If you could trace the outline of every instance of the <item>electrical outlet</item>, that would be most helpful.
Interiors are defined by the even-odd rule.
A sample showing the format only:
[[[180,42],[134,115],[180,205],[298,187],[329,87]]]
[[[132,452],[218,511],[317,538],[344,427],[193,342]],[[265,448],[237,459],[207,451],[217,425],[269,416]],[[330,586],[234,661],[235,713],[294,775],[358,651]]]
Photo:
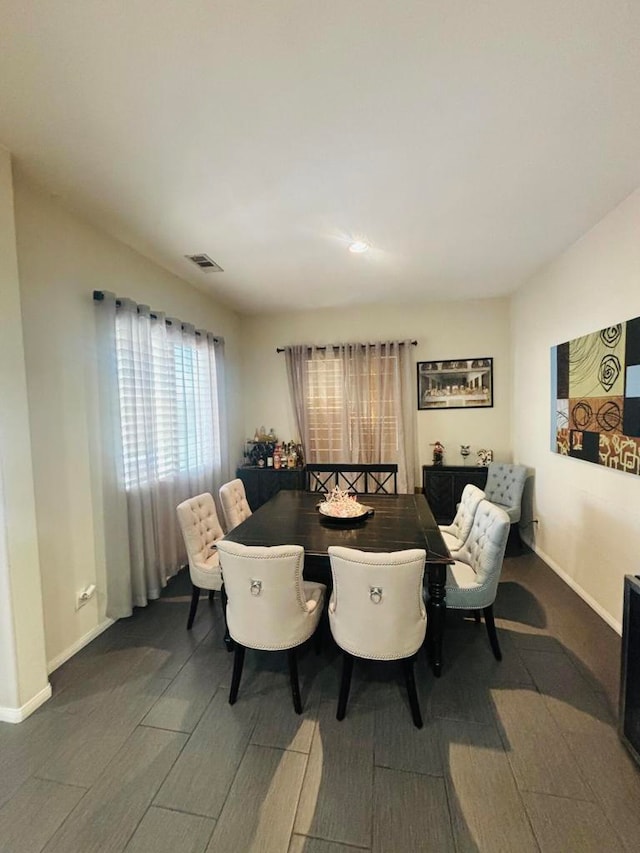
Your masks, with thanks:
[[[77,593],[76,602],[76,610],[78,610],[86,604],[95,594],[96,589],[95,584],[90,584],[82,590]]]

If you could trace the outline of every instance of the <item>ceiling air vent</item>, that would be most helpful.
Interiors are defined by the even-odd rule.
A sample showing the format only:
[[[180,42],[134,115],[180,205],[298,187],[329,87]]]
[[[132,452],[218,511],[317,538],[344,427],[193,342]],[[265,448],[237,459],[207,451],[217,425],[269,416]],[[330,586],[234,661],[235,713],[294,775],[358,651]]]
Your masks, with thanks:
[[[203,272],[223,272],[222,268],[206,254],[197,254],[193,255],[187,255],[185,256],[198,266]]]

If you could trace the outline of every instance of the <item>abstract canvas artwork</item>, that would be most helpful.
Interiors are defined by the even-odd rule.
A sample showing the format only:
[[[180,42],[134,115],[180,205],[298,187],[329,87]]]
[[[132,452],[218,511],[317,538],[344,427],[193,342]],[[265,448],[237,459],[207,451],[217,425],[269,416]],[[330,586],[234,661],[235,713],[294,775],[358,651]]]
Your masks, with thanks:
[[[640,471],[640,317],[639,317],[566,342],[551,349],[552,451],[639,475]]]

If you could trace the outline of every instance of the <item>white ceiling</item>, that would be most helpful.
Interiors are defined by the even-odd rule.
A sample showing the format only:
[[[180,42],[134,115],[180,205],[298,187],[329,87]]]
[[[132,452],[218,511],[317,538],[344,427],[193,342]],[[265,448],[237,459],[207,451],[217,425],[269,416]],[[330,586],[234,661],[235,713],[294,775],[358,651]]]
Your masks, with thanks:
[[[512,291],[640,185],[640,3],[636,0],[345,0],[81,0],[0,0],[0,142],[13,153],[18,166],[79,213],[157,262],[244,313],[353,303],[501,295]],[[225,271],[205,275],[182,256],[206,251]],[[346,247],[353,238],[366,238],[373,247],[366,255],[351,255]]]

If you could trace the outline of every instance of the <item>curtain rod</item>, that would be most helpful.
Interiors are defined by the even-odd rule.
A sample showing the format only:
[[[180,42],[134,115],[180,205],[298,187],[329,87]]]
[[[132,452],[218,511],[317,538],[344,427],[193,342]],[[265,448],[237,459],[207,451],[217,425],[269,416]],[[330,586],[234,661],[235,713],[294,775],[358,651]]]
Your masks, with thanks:
[[[323,351],[327,349],[337,349],[341,345],[334,345],[318,346],[308,345],[306,349],[317,349]],[[282,347],[275,348],[277,353],[282,353],[286,351],[286,348]],[[413,340],[409,342],[412,346],[416,346],[419,342],[417,340]],[[374,344],[366,344],[363,343],[358,345],[362,347],[371,346]],[[400,345],[404,345],[404,342],[400,342]]]
[[[104,291],[93,290],[93,301],[104,301]],[[151,319],[158,319],[157,314],[150,312],[149,315]],[[115,303],[118,308],[123,304],[120,299],[116,299]],[[170,326],[174,324],[171,319],[165,319],[165,323]],[[213,339],[216,343],[221,341],[224,339],[214,336]],[[195,335],[200,336],[203,334],[199,331],[195,330]],[[184,329],[184,325],[181,324],[181,329]],[[139,306],[136,307],[139,313]]]

